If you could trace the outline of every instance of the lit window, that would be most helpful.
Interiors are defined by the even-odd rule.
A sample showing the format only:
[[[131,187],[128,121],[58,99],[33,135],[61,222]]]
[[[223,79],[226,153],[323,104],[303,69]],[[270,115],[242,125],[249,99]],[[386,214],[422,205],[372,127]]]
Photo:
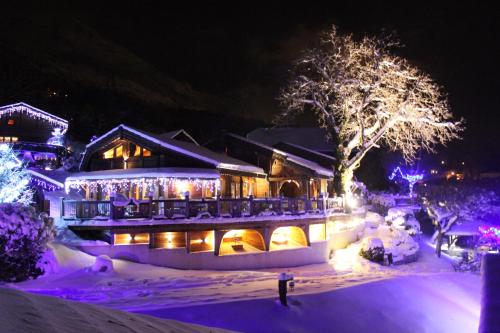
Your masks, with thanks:
[[[114,156],[114,149],[109,149],[108,151],[104,152],[104,159],[112,159]]]
[[[122,157],[123,155],[123,146],[119,145],[121,146],[116,147],[116,152],[115,157]]]
[[[12,137],[11,140],[11,142],[17,142],[18,141],[18,137]]]
[[[140,156],[140,152],[141,148],[138,146],[134,144],[132,144],[131,143],[130,148],[131,155],[135,157]]]
[[[151,156],[151,151],[147,150],[148,149],[143,148],[143,157],[147,157]]]
[[[7,125],[8,124],[10,126],[16,125],[15,124],[15,120],[13,119],[8,119]]]

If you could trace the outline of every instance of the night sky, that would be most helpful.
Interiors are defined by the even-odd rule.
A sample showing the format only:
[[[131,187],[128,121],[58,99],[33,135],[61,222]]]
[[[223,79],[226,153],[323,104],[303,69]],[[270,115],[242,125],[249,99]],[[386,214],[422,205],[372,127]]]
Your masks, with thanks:
[[[241,132],[269,123],[279,108],[276,98],[289,77],[288,71],[302,50],[316,40],[319,32],[335,24],[344,32],[376,34],[383,30],[394,31],[406,48],[396,51],[430,74],[448,92],[453,113],[468,120],[463,141],[452,144],[441,156],[451,160],[463,160],[484,170],[500,170],[499,106],[500,16],[498,11],[483,5],[468,4],[428,5],[417,2],[411,7],[388,5],[337,4],[332,1],[328,5],[302,2],[298,5],[254,3],[201,6],[193,3],[180,8],[161,2],[127,2],[63,4],[31,8],[2,8],[7,17],[0,24],[0,69],[23,67],[20,59],[29,59],[44,76],[25,70],[37,79],[37,84],[27,90],[15,80],[3,80],[2,87],[10,93],[0,94],[0,102],[4,104],[22,99],[53,110],[68,110],[65,115],[77,126],[82,126],[83,119],[99,118],[96,129],[105,130],[122,121],[129,122],[137,117],[136,108],[143,108],[148,115],[136,122],[140,127],[153,130],[182,126],[198,135],[213,135],[221,126]],[[77,63],[81,52],[91,52],[87,49],[94,49],[92,56],[86,55],[88,69],[80,69],[83,73],[93,66],[113,81],[120,75],[144,75],[141,82],[142,93],[132,96],[130,92],[114,90],[106,85],[74,78],[79,76],[79,69],[57,71],[60,62]],[[159,81],[163,86],[175,81],[174,87],[182,86],[182,97],[176,97],[176,104],[166,107],[159,97],[153,104],[152,92]],[[153,74],[125,73],[123,52],[138,58]],[[86,46],[86,37],[103,45],[112,43],[116,48],[102,60],[95,56],[101,49]],[[41,91],[50,86],[69,95],[64,101],[49,100]],[[86,29],[75,33],[67,34],[75,24]],[[193,110],[189,117],[177,116],[180,110]],[[196,105],[184,102],[196,95]],[[23,22],[23,28],[16,29],[17,22]],[[201,130],[209,125],[214,131]],[[218,124],[225,118],[230,119],[222,125]],[[35,48],[29,45],[41,41]],[[35,36],[32,43],[27,36]],[[154,114],[163,112],[160,118]]]

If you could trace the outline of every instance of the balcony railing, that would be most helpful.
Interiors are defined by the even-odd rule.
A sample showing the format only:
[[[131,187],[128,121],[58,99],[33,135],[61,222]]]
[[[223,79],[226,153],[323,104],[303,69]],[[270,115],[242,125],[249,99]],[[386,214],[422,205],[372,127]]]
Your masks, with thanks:
[[[61,199],[61,217],[69,219],[115,219],[138,218],[162,219],[228,217],[270,216],[289,215],[299,215],[309,213],[323,214],[333,212],[344,212],[343,198],[325,198],[321,197],[309,199],[305,197],[293,198],[255,198],[251,195],[247,198],[224,198],[219,196],[215,199],[191,199],[187,195],[185,199],[141,200],[116,201],[112,198],[106,201],[78,200],[71,200]]]

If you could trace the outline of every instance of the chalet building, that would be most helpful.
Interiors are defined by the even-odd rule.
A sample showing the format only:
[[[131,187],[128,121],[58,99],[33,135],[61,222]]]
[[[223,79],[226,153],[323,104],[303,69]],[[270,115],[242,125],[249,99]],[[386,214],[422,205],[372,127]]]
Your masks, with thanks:
[[[294,151],[295,153],[286,152],[280,149],[234,134],[226,133],[221,141],[222,149],[230,156],[239,159],[262,168],[268,176],[271,197],[277,197],[281,196],[290,197],[306,196],[308,198],[317,197],[322,194],[333,196],[333,176],[332,160],[327,158],[322,154],[313,154],[310,150],[297,146],[287,151]]]
[[[22,102],[0,107],[0,142],[12,144],[14,149],[30,167],[45,169],[53,169],[58,168],[61,164],[61,159],[66,153],[64,146],[64,135],[68,129],[68,121],[44,111]]]
[[[161,134],[153,134],[131,128],[125,125],[120,125],[88,144],[80,165],[80,173],[74,174],[66,179],[66,188],[80,188],[84,190],[88,199],[105,200],[113,192],[120,193],[129,198],[144,199],[151,195],[156,199],[183,198],[187,191],[192,198],[213,198],[218,195],[233,198],[253,196],[258,197],[269,197],[269,188],[264,169],[225,155],[216,153],[200,145],[188,134],[183,130]]]

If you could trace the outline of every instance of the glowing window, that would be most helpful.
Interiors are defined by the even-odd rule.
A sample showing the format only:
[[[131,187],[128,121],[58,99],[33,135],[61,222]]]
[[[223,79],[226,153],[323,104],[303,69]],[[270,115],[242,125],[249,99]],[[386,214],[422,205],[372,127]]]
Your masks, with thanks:
[[[12,137],[11,140],[11,142],[17,142],[18,140],[18,138],[16,137]]]
[[[151,151],[147,150],[148,149],[143,148],[143,157],[147,157],[151,156]]]
[[[116,147],[115,156],[116,157],[122,157],[123,155],[123,146],[119,145],[121,146]]]
[[[140,156],[140,152],[141,148],[139,146],[132,144],[131,143],[130,148],[131,155],[135,157]]]
[[[111,149],[105,152],[104,152],[103,156],[104,154],[104,159],[112,159],[114,156],[114,149]]]
[[[15,124],[15,120],[13,119],[8,119],[7,125],[8,124],[10,126],[16,125]]]

